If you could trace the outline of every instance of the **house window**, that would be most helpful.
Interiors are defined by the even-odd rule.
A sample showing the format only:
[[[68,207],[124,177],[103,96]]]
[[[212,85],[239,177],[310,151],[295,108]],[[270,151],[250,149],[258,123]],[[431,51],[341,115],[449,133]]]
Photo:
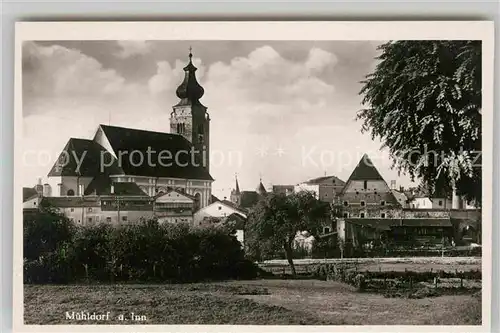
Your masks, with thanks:
[[[364,189],[366,190],[367,188],[367,181],[365,180],[363,184]]]
[[[360,213],[360,218],[365,218],[365,213]]]
[[[357,196],[359,193],[358,191],[355,192]]]
[[[88,212],[92,212],[92,207],[89,207],[88,210]]]
[[[218,206],[218,210],[221,210],[223,208],[220,206]]]
[[[128,218],[125,214],[123,217],[122,215],[122,221],[125,222],[129,219]]]
[[[349,216],[349,214],[350,213],[347,212],[343,213],[343,217],[346,218],[350,217]]]
[[[343,204],[345,207],[349,206],[349,205],[348,201],[344,201]]]
[[[441,200],[440,199],[438,203],[440,207],[441,206],[443,205],[443,201]]]
[[[385,206],[386,202],[385,201],[381,201],[381,206]]]
[[[74,208],[70,208],[70,212],[74,212]]]
[[[324,227],[323,229],[323,233],[328,234],[326,233],[330,233],[331,230],[330,227]]]
[[[106,222],[111,222],[112,218],[111,220],[111,217],[106,217]]]
[[[381,218],[386,218],[386,214],[385,213],[381,213]]]
[[[67,191],[67,196],[74,196],[75,194],[75,192],[71,189]]]
[[[362,201],[360,202],[361,206],[365,206],[365,201]]]
[[[92,217],[88,217],[88,222],[91,223],[92,223]]]

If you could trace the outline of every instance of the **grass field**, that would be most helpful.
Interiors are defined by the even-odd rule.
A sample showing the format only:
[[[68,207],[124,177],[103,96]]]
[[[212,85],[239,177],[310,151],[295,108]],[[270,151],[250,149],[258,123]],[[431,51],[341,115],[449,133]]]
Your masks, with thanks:
[[[433,298],[417,299],[385,298],[381,295],[355,292],[351,287],[337,282],[310,280],[255,280],[251,281],[233,281],[214,283],[174,285],[71,285],[67,286],[29,285],[24,286],[25,324],[230,324],[319,325],[327,324],[335,325],[481,325],[481,301],[477,296],[469,295],[441,296]],[[110,321],[85,321],[67,320],[65,316],[67,311],[105,313],[110,312]],[[140,317],[144,321],[132,321],[130,316],[132,312]],[[116,318],[120,314],[124,314],[127,320],[120,321]]]

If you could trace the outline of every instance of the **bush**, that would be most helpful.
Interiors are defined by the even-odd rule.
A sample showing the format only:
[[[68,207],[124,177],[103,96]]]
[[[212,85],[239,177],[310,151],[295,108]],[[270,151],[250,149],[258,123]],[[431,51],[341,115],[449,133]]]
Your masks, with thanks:
[[[258,277],[259,267],[244,258],[244,254],[236,237],[221,229],[212,228],[206,229],[193,229],[186,225],[159,225],[156,221],[150,220],[135,226],[113,228],[103,224],[95,226],[74,228],[71,238],[56,242],[54,248],[39,254],[37,258],[26,258],[24,269],[24,283],[62,283],[77,282],[82,280],[104,282],[146,282],[150,281],[163,282],[191,282],[209,280],[236,279],[248,279]],[[34,233],[26,233],[31,237],[35,237]],[[27,226],[33,229],[32,225]]]

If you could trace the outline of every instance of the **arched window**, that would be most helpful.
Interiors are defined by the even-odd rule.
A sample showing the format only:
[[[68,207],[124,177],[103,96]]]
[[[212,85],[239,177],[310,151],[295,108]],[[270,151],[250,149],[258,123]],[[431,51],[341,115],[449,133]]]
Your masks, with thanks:
[[[75,194],[75,192],[71,189],[70,188],[67,192],[67,196],[74,196]]]
[[[197,210],[201,207],[201,195],[199,192],[194,195],[195,199],[194,207],[196,211]]]

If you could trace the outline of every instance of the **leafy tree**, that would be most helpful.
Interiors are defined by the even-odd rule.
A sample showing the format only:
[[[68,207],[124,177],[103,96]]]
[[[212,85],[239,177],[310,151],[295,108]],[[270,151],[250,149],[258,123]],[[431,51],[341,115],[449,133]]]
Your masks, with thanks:
[[[43,255],[47,255],[55,251],[64,244],[72,242],[72,239],[75,227],[70,220],[53,207],[46,205],[41,205],[40,210],[34,213],[27,213],[23,214],[23,239],[24,257],[28,259],[37,259]]]
[[[253,238],[265,242],[271,242],[282,247],[292,271],[294,276],[296,272],[293,260],[293,253],[292,244],[298,232],[306,231],[313,235],[317,235],[321,225],[321,219],[328,215],[328,205],[316,199],[314,195],[309,192],[303,191],[289,195],[269,193],[264,199],[259,201],[252,211],[249,217],[249,230]]]
[[[475,200],[480,204],[481,196],[481,172],[480,161],[481,139],[481,41],[395,41],[383,44],[379,48],[381,52],[376,70],[367,76],[360,93],[363,97],[363,102],[366,107],[358,112],[357,118],[363,121],[362,131],[371,131],[372,137],[378,137],[389,150],[396,168],[422,180],[432,189],[456,190],[457,194],[466,196],[468,200]]]

